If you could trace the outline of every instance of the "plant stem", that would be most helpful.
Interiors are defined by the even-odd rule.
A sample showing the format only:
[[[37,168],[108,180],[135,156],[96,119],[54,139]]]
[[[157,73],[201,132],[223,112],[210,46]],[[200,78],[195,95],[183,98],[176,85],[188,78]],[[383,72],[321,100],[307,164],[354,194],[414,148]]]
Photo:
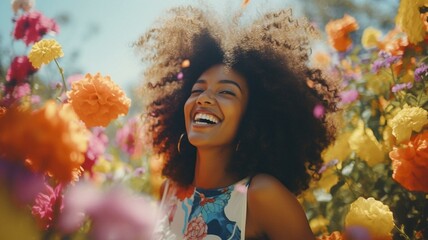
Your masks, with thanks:
[[[401,229],[396,225],[394,223],[394,228],[399,232],[402,237],[404,237],[405,240],[411,240],[409,236]]]
[[[68,90],[66,84],[64,75],[63,70],[60,66],[56,58],[54,60],[58,68],[62,78],[62,83],[63,85],[62,92],[66,92]]]

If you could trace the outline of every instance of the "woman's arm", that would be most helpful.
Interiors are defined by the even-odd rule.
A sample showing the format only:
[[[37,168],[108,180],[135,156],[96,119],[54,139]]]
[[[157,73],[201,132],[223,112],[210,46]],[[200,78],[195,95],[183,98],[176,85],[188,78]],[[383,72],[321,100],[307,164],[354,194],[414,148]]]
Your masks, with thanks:
[[[254,223],[260,234],[266,235],[270,239],[277,240],[313,240],[315,238],[310,228],[304,211],[300,204],[292,193],[275,178],[266,174],[257,174],[252,180],[248,192],[248,210],[252,219],[250,221]]]

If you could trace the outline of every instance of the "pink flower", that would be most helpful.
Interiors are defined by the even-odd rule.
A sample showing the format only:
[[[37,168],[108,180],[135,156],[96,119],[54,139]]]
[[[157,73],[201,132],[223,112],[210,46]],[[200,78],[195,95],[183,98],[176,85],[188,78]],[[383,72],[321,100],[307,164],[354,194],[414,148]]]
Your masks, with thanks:
[[[313,112],[313,116],[318,119],[320,119],[324,116],[325,112],[325,109],[323,105],[322,104],[318,104],[314,107]]]
[[[0,105],[6,106],[10,106],[15,103],[22,98],[30,94],[31,93],[31,89],[29,84],[27,83],[21,83],[17,85],[11,84],[7,84],[4,90],[4,96],[0,101]]]
[[[145,199],[140,196],[135,196],[121,188],[115,188],[105,193],[101,201],[88,210],[88,213],[92,220],[92,228],[90,234],[92,237],[91,239],[99,240],[110,239],[150,239],[154,229],[155,212],[153,210],[153,206]]]
[[[141,196],[137,196],[128,191],[120,185],[102,192],[95,186],[89,183],[81,183],[69,189],[65,195],[64,202],[64,210],[59,220],[59,229],[65,233],[71,233],[78,230],[87,217],[91,220],[90,238],[95,240],[114,239],[150,239],[154,229],[155,211],[149,201]]]
[[[202,217],[203,216],[199,216],[195,218],[194,218],[188,223],[187,228],[184,235],[185,239],[192,240],[200,240],[204,239],[205,236],[206,238],[208,226],[207,225]]]
[[[357,90],[353,89],[352,90],[344,91],[339,94],[341,99],[341,103],[344,104],[352,103],[353,102],[358,99],[359,95],[359,92]]]
[[[29,76],[37,71],[32,65],[29,60],[27,56],[18,56],[13,59],[11,64],[7,72],[6,79],[8,81],[12,81],[21,82],[27,79],[28,79]]]
[[[85,182],[80,182],[75,185],[68,188],[64,196],[64,205],[63,210],[59,218],[58,225],[59,230],[64,233],[69,234],[74,232],[78,230],[83,224],[87,216],[87,211],[90,209],[95,207],[102,199],[102,194],[100,190],[93,185]]]
[[[40,12],[36,11],[32,11],[24,14],[19,18],[17,19],[14,30],[13,35],[16,40],[22,39],[27,46],[40,40],[43,36],[49,32],[53,32],[58,33],[59,31],[59,27],[54,20],[46,17]]]
[[[142,145],[143,145],[142,140],[140,135],[141,131],[140,119],[137,117],[133,118],[131,118],[122,128],[117,131],[116,136],[116,141],[119,147],[125,152],[131,156],[141,151]]]
[[[50,228],[54,224],[55,216],[58,214],[62,207],[62,184],[58,184],[54,189],[46,183],[46,193],[39,193],[35,200],[35,204],[32,208],[32,213],[39,222],[40,226],[45,230]]]
[[[105,152],[107,144],[108,144],[108,137],[105,133],[104,128],[100,127],[96,127],[92,129],[92,134],[89,140],[88,149],[86,153],[85,154],[85,160],[82,166],[84,170],[89,172],[91,176],[93,174],[92,169],[98,158],[101,155]]]

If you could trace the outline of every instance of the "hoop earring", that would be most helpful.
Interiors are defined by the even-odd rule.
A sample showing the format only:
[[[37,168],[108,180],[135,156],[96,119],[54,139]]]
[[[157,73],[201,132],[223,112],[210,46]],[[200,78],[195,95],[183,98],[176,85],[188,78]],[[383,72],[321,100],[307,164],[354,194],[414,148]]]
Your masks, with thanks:
[[[181,153],[181,142],[183,138],[186,134],[187,133],[182,133],[180,136],[177,146],[178,153],[182,154]]]
[[[240,140],[239,140],[235,148],[235,152],[238,152],[239,150],[240,144]]]

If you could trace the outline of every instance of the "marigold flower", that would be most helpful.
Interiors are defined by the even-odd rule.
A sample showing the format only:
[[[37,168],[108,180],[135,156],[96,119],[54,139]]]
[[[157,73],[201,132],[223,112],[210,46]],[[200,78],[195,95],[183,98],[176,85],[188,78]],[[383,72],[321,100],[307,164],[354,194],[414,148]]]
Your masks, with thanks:
[[[31,11],[20,16],[16,22],[13,34],[14,38],[18,40],[22,39],[27,46],[38,41],[42,39],[43,36],[49,32],[58,33],[60,29],[54,20],[46,17],[40,12],[36,11]]]
[[[359,122],[357,127],[350,136],[349,141],[350,148],[362,159],[366,161],[369,166],[373,166],[384,161],[385,159],[385,155],[383,151],[382,145],[378,142],[373,132],[370,128],[366,128],[362,122]]]
[[[413,131],[418,132],[428,123],[428,112],[420,107],[406,107],[401,110],[389,121],[389,125],[391,126],[392,130],[392,134],[396,137],[397,143],[401,143],[401,142],[409,140],[411,136]]]
[[[27,79],[28,79],[29,76],[37,71],[37,69],[33,67],[29,60],[27,56],[18,56],[13,59],[11,64],[7,72],[6,79],[8,81],[14,81],[21,82]]]
[[[396,24],[401,27],[401,28],[408,36],[409,42],[416,44],[424,39],[426,34],[424,22],[421,17],[421,14],[418,9],[428,2],[425,0],[401,0],[396,18]]]
[[[356,30],[360,27],[359,26],[355,19],[351,16],[345,14],[343,18],[335,20],[328,22],[325,28],[328,35],[329,42],[333,48],[340,52],[345,51],[352,45],[352,40],[348,34]]]
[[[11,3],[14,14],[18,14],[17,13],[20,9],[26,12],[27,12],[33,8],[34,4],[34,0],[12,0],[12,2]]]
[[[61,108],[56,105],[54,101],[48,101],[43,108],[31,113],[29,110],[21,111],[14,109],[9,109],[0,119],[0,153],[5,155],[10,161],[19,161],[27,163],[33,171],[45,173],[62,182],[67,182],[76,179],[81,171],[81,165],[84,160],[84,152],[86,151],[88,138],[87,130],[81,125],[77,117],[70,106],[65,105]]]
[[[109,76],[103,77],[99,72],[96,75],[86,74],[84,78],[79,81],[72,82],[72,89],[66,93],[70,103],[81,120],[85,123],[87,127],[102,126],[106,126],[120,115],[127,114],[132,100],[128,98],[120,87],[113,82]]]
[[[30,61],[35,68],[40,68],[42,64],[47,64],[54,60],[55,59],[64,56],[61,45],[55,40],[53,39],[43,39],[33,45],[31,50],[28,56]]]
[[[380,30],[377,29],[372,27],[367,27],[363,32],[361,43],[362,44],[364,48],[370,48],[377,47],[379,43],[379,40],[382,34]]]
[[[394,147],[389,155],[392,160],[393,174],[393,179],[400,183],[402,186],[411,191],[422,191],[428,193],[428,182],[426,178],[428,174],[428,131],[424,131],[424,132],[412,137],[408,142],[399,147]]]
[[[357,226],[366,228],[369,232],[371,237],[375,239],[378,238],[384,238],[390,236],[391,232],[394,227],[394,223],[393,214],[390,210],[388,206],[383,204],[382,202],[378,201],[371,197],[367,199],[360,197],[350,205],[350,209],[348,213],[345,218],[345,227],[352,227]]]

